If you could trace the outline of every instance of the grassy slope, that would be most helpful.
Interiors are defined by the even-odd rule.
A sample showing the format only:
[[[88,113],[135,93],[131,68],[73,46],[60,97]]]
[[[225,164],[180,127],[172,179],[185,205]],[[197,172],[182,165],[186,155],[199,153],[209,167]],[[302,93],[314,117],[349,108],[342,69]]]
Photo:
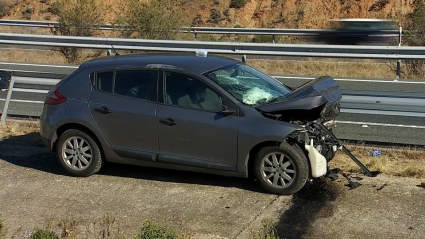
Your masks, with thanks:
[[[245,27],[266,27],[301,28],[326,28],[328,24],[329,19],[338,18],[391,18],[396,19],[401,23],[402,16],[412,10],[411,1],[390,0],[388,4],[384,5],[382,9],[378,8],[371,9],[372,6],[377,6],[384,0],[362,0],[362,1],[350,0],[248,0],[247,4],[241,9],[229,9],[230,0],[220,0],[219,4],[215,4],[213,0],[208,1],[200,0],[183,0],[181,6],[186,12],[187,20],[189,25],[195,16],[200,13],[205,25],[210,25],[233,27],[237,25]],[[5,0],[10,3],[18,3],[12,8],[10,16],[5,17],[5,19],[24,19],[22,12],[28,8],[33,8],[34,12],[31,16],[31,20],[44,20],[45,17],[52,15],[49,13],[41,13],[42,9],[46,9],[50,6],[37,0]],[[212,8],[218,8],[222,13],[229,8],[228,18],[223,15],[223,20],[216,24],[208,23],[210,13]],[[112,10],[106,15],[106,19],[111,23],[115,18],[114,9],[118,9],[121,1],[113,0],[99,0],[99,2],[106,5],[110,5]],[[51,20],[55,20],[55,16],[51,16]]]

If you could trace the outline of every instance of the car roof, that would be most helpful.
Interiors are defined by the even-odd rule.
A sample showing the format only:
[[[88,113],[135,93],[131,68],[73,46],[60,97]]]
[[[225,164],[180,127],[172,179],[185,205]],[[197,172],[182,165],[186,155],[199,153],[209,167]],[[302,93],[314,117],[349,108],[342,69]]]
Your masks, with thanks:
[[[179,69],[193,73],[197,73],[200,74],[219,68],[240,62],[232,59],[219,56],[209,55],[207,57],[197,56],[194,54],[176,54],[164,53],[156,54],[150,53],[148,54],[135,54],[111,56],[100,58],[88,61],[82,64],[81,67],[110,68],[134,68],[146,66],[151,66],[151,68],[174,68]]]

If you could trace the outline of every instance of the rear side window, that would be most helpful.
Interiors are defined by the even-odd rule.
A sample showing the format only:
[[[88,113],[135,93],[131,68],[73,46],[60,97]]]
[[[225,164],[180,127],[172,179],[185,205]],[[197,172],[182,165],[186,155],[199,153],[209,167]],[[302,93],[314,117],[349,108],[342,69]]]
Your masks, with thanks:
[[[95,84],[97,89],[105,92],[112,93],[113,93],[113,73],[112,71],[110,72],[105,72],[97,73],[96,83]]]
[[[120,71],[100,72],[96,74],[95,86],[98,90],[109,93],[117,95],[152,101],[156,102],[157,96],[157,71],[147,71],[129,70],[124,71]]]
[[[141,99],[152,101],[156,101],[156,94],[157,86],[156,88],[157,76],[157,71],[116,71],[115,81],[114,94],[136,98]]]

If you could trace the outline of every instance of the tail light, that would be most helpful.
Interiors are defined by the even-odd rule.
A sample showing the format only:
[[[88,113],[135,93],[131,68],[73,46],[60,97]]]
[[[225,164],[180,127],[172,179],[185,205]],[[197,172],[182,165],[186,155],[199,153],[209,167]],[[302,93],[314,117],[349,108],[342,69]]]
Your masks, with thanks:
[[[47,104],[53,105],[57,105],[62,103],[66,101],[67,99],[67,98],[59,93],[59,87],[55,87],[57,88],[51,90],[47,95],[44,103]]]

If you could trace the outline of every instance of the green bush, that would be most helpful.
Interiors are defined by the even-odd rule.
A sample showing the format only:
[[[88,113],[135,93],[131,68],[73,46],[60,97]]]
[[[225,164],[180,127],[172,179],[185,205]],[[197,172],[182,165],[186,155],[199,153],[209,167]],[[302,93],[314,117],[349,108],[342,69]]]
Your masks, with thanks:
[[[9,7],[4,0],[0,0],[0,17],[3,17],[9,15],[10,11],[10,8]]]
[[[97,26],[104,23],[104,19],[103,17],[106,13],[108,9],[98,4],[98,1],[94,0],[59,0],[53,4],[49,10],[58,16],[59,27],[56,29],[56,33],[65,36],[92,36]],[[81,58],[80,49],[67,47],[62,47],[58,49],[69,62],[72,63],[78,62]]]
[[[55,15],[58,15],[60,11],[61,6],[60,5],[59,1],[57,2],[53,2],[49,8],[48,7],[47,11]]]
[[[247,0],[231,0],[230,3],[230,8],[241,8],[245,6],[247,2]]]
[[[425,4],[423,0],[415,0],[414,2],[415,8],[413,12],[407,15],[406,20],[406,24],[405,29],[409,30],[404,36],[403,43],[412,46],[425,46]],[[412,75],[415,77],[419,76],[420,77],[425,77],[425,60],[408,60],[406,66],[402,66],[404,70],[407,75]]]
[[[273,43],[273,36],[269,35],[259,35],[255,36],[252,40],[252,42],[257,43]]]
[[[123,0],[116,24],[128,25],[133,27],[133,29],[125,34],[129,36],[135,33],[137,37],[141,38],[156,39],[176,39],[178,32],[186,24],[184,15],[180,7],[176,7],[174,1],[170,0],[157,0],[148,2],[136,0]]]
[[[215,24],[218,24],[222,19],[222,15],[220,10],[215,8],[213,9],[211,9],[210,17],[209,22],[211,22]]]
[[[44,229],[39,229],[31,235],[28,239],[59,239],[59,237],[54,233],[48,230]]]
[[[136,239],[176,239],[177,235],[173,232],[166,228],[165,226],[153,223],[149,221],[145,221],[139,233],[135,238]]]

